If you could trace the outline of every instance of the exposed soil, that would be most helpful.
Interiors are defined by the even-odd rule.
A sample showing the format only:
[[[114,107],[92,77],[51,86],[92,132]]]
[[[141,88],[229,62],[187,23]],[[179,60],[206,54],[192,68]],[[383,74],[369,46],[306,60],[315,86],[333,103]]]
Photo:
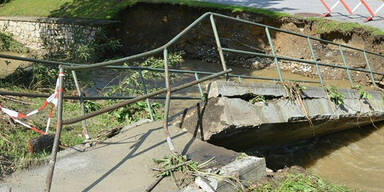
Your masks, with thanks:
[[[253,13],[235,12],[224,10],[190,7],[179,5],[138,3],[133,6],[121,11],[119,15],[122,24],[110,33],[122,39],[124,55],[130,55],[159,47],[167,42],[204,13],[209,11],[249,20],[255,22],[272,26],[279,28],[312,36],[339,43],[380,53],[384,53],[384,36],[375,36],[362,29],[347,33],[336,31],[320,34],[316,33],[316,21],[311,21],[289,17],[274,19],[267,16]],[[248,25],[216,17],[216,23],[223,47],[263,53],[271,53],[264,28],[262,27]],[[199,59],[209,62],[219,62],[211,25],[209,19],[205,20],[184,36],[173,46],[169,48],[173,51],[183,51],[185,59]],[[278,55],[310,60],[312,59],[306,38],[299,37],[270,30],[276,51]],[[268,67],[273,67],[271,59],[263,59],[248,55],[225,53],[225,57],[228,65],[239,65],[246,68],[256,70]],[[343,65],[338,46],[312,41],[313,46],[318,61],[329,64]],[[283,69],[310,76],[317,76],[315,67],[298,63],[281,61],[281,65]],[[344,49],[344,54],[348,65],[353,68],[367,68],[363,54],[352,50]],[[347,79],[346,71],[339,69],[331,69],[327,67],[321,67],[321,72],[325,79]],[[383,72],[384,59],[368,54],[368,59],[373,70]],[[358,72],[351,72],[354,80],[360,83],[364,84],[369,82],[369,75]],[[376,75],[375,80],[380,83],[384,81],[383,76]]]

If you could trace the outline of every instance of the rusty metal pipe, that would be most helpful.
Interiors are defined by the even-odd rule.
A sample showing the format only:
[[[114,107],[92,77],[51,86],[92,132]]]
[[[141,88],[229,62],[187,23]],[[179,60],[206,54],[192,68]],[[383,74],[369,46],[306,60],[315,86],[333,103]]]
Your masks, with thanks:
[[[55,166],[59,143],[61,134],[62,126],[63,102],[63,88],[64,84],[63,79],[63,67],[59,65],[59,81],[58,94],[57,115],[57,126],[51,156],[52,156],[50,162],[49,160],[48,169],[48,173],[46,179],[46,186],[44,191],[46,192],[50,192],[51,188],[52,180]]]

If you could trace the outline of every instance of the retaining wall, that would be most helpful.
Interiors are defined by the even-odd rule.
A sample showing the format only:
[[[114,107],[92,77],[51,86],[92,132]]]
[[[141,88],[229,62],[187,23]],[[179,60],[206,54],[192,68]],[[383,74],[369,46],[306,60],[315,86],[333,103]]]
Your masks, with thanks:
[[[101,30],[105,27],[118,22],[117,21],[103,20],[76,19],[56,18],[25,17],[0,17],[0,28],[1,32],[12,35],[11,36],[16,40],[32,50],[51,49],[64,44],[72,44],[76,36],[83,41],[92,41],[95,39],[97,32]]]

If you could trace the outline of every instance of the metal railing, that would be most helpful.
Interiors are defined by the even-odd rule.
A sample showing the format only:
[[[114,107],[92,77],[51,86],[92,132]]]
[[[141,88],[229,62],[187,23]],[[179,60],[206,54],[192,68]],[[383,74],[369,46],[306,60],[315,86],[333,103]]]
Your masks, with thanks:
[[[0,58],[2,58],[53,65],[58,65],[59,72],[71,71],[78,95],[79,96],[64,96],[64,83],[62,75],[59,79],[59,93],[58,100],[57,125],[52,154],[52,158],[49,162],[49,168],[46,183],[45,191],[50,191],[58,149],[62,126],[75,123],[82,121],[83,133],[87,136],[85,120],[93,117],[139,101],[146,100],[151,117],[153,118],[152,111],[148,99],[151,98],[165,99],[165,107],[163,124],[163,128],[170,150],[175,150],[168,132],[168,120],[170,101],[172,99],[198,99],[200,98],[182,97],[172,97],[172,92],[180,90],[196,85],[198,86],[201,96],[204,94],[200,83],[225,75],[227,80],[232,77],[273,81],[284,81],[279,62],[279,60],[291,61],[315,65],[319,81],[308,81],[285,79],[289,81],[298,81],[308,83],[317,83],[324,84],[320,69],[320,66],[342,69],[347,71],[349,81],[353,86],[353,80],[350,71],[357,71],[369,74],[373,85],[376,86],[373,74],[384,75],[384,73],[375,72],[371,70],[368,59],[367,54],[378,56],[384,58],[384,55],[320,39],[297,33],[249,21],[220,14],[208,12],[202,15],[167,43],[161,47],[142,53],[119,59],[92,64],[80,64],[52,61],[21,57],[0,54]],[[199,23],[209,16],[222,68],[222,71],[218,73],[199,71],[168,69],[168,48]],[[143,89],[144,95],[135,97],[131,96],[93,97],[84,97],[81,93],[75,71],[93,69],[101,68],[128,70],[136,70],[139,74],[140,81],[143,85]],[[216,26],[215,17],[226,19],[256,26],[263,27],[271,50],[271,54],[254,52],[234,49],[222,47],[219,34]],[[278,74],[278,79],[262,77],[231,74],[232,70],[227,68],[224,53],[225,52],[254,55],[260,57],[272,58]],[[311,54],[312,60],[299,59],[277,55],[270,33],[271,30],[305,38],[306,38]],[[319,41],[325,43],[338,46],[343,62],[344,66],[332,65],[320,62],[318,62],[312,46],[311,40]],[[159,53],[163,53],[164,69],[132,66],[116,66],[116,64],[121,64],[131,60],[153,55]],[[165,72],[165,88],[149,93],[145,85],[146,84],[142,75],[142,70],[161,72]],[[343,52],[343,48],[351,49],[355,51],[362,52],[364,55],[368,70],[348,67]],[[63,99],[78,99],[82,107],[82,116],[71,119],[63,120]],[[84,100],[95,100],[97,99],[120,99],[127,100],[94,112],[86,114],[84,108]],[[169,73],[183,73],[192,74],[196,77],[194,81],[174,87],[170,87]],[[0,95],[8,95],[38,97],[46,97],[49,95],[40,94],[20,93],[0,91]],[[202,78],[198,75],[209,75]],[[161,98],[162,93],[167,96]]]

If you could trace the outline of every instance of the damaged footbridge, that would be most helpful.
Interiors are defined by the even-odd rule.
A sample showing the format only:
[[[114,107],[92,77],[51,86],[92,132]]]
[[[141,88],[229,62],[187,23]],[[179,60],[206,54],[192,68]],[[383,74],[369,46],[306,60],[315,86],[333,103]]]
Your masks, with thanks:
[[[205,13],[165,45],[153,50],[128,57],[95,64],[79,64],[33,59],[6,55],[0,55],[3,58],[41,63],[49,65],[57,65],[61,74],[70,71],[77,86],[76,71],[109,68],[123,70],[165,72],[165,87],[141,96],[101,97],[84,97],[78,87],[79,97],[66,95],[64,91],[58,91],[58,106],[56,135],[51,157],[48,166],[44,165],[36,169],[19,172],[4,180],[0,190],[33,191],[51,190],[58,191],[143,191],[155,179],[150,169],[153,158],[160,158],[171,150],[188,156],[199,163],[216,156],[216,168],[221,170],[220,174],[238,178],[245,185],[260,178],[265,173],[265,159],[256,157],[236,158],[240,154],[218,146],[223,146],[230,149],[243,149],[259,145],[281,144],[377,122],[384,120],[384,97],[377,83],[383,79],[384,72],[371,70],[369,58],[374,57],[384,58],[384,55],[289,31],[241,19],[215,13]],[[148,104],[148,111],[152,111],[149,99],[161,99],[165,97],[164,122],[154,122],[134,127],[125,128],[123,133],[105,142],[85,151],[60,152],[57,159],[58,147],[63,126],[67,126],[145,99]],[[191,71],[168,68],[168,49],[179,39],[205,19],[210,21],[222,68],[219,72]],[[260,28],[264,33],[269,46],[265,52],[255,52],[229,48],[222,46],[215,19],[228,20]],[[238,54],[269,58],[276,70],[276,78],[235,74],[227,66],[225,58],[227,54]],[[273,36],[277,33],[283,33],[306,39],[312,56],[312,60],[300,59],[278,55],[274,47]],[[320,67],[336,68],[345,71],[352,88],[355,84],[352,72],[358,72],[368,79],[369,85],[377,90],[361,90],[328,88],[322,76]],[[78,100],[83,107],[85,100],[99,100],[117,99],[126,100],[112,106],[87,114],[83,111],[83,116],[67,119],[63,113],[63,102],[66,98]],[[187,109],[171,118],[169,114],[171,100],[182,98],[171,95],[175,92],[193,86],[198,86],[202,100],[195,106]],[[280,61],[296,62],[312,66],[318,80],[304,80],[284,79],[280,65]],[[317,58],[312,46],[313,41],[338,47],[343,63],[342,65],[322,63]],[[218,179],[200,177],[195,181],[200,188],[192,185],[181,191],[230,191],[239,190]],[[159,53],[164,55],[164,68],[154,68],[119,65],[125,62]],[[367,68],[350,68],[344,57],[343,49],[349,49],[363,54]],[[195,74],[196,80],[174,87],[170,85],[170,73]],[[168,181],[165,181],[152,191],[174,191],[178,189]],[[41,95],[0,91],[0,95],[46,97],[46,95]],[[58,81],[58,90],[62,90],[65,86],[62,74]],[[245,79],[257,80],[254,82],[237,82]],[[206,90],[203,89],[203,82],[209,82]],[[297,82],[315,85],[304,87]],[[217,81],[211,81],[220,77],[224,79]],[[52,175],[56,166],[56,175]]]

